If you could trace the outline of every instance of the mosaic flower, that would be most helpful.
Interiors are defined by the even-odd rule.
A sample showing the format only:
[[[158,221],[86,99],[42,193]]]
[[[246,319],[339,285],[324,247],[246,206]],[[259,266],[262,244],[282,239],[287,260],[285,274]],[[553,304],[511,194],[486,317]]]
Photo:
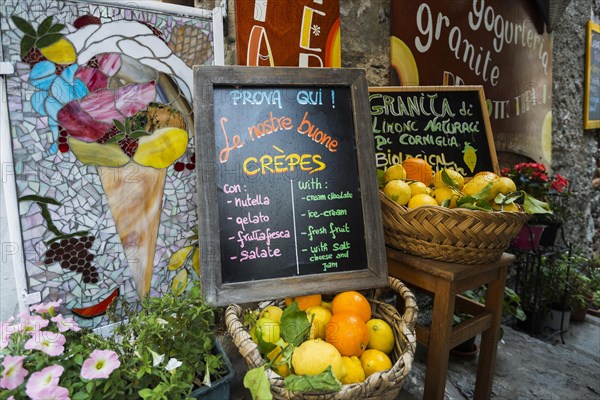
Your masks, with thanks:
[[[35,372],[30,376],[26,385],[26,392],[29,397],[33,399],[43,399],[52,398],[49,392],[58,385],[60,377],[64,373],[64,368],[60,365],[51,365],[37,372]]]
[[[2,375],[0,379],[0,388],[12,390],[19,386],[23,382],[25,377],[27,376],[28,372],[23,366],[24,356],[6,356],[2,362],[2,365],[4,368]]]
[[[113,371],[121,365],[117,354],[111,350],[94,350],[91,354],[89,358],[84,361],[81,371],[81,376],[86,379],[97,379],[108,378]]]

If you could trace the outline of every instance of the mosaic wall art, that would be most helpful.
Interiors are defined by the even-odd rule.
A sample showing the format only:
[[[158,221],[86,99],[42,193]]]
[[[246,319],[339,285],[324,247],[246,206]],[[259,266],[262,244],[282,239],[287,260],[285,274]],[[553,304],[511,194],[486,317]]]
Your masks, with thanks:
[[[156,295],[168,290],[181,290],[200,274],[196,224],[194,131],[192,109],[192,65],[223,64],[214,54],[222,54],[223,36],[211,17],[188,16],[128,7],[126,1],[115,7],[87,2],[46,0],[8,1],[0,5],[0,27],[3,60],[14,65],[15,73],[6,77],[14,167],[28,290],[41,293],[42,301],[62,299],[62,306],[73,313],[84,326],[95,327],[106,323],[105,307],[117,294],[132,302],[147,294]]]

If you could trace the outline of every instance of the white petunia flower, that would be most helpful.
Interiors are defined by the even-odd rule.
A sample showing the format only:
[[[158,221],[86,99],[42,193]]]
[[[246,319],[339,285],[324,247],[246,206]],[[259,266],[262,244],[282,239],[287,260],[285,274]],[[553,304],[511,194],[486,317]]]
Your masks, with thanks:
[[[173,371],[177,368],[182,365],[182,362],[178,360],[175,358],[170,358],[165,368],[166,370],[170,372]]]

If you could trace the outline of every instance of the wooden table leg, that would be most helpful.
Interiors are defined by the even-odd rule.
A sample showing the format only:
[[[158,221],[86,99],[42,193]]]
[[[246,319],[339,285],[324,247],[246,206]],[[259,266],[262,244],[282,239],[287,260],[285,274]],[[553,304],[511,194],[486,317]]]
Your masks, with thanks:
[[[491,393],[497,348],[500,331],[500,324],[502,316],[505,282],[507,267],[505,266],[501,268],[498,279],[491,281],[488,286],[485,309],[494,313],[492,324],[490,328],[482,332],[480,355],[478,363],[475,388],[474,399],[490,399]]]
[[[451,337],[453,316],[455,301],[455,293],[451,293],[451,283],[440,280],[437,282],[438,288],[435,293],[434,298],[433,312],[430,338],[428,346],[428,357],[424,391],[424,399],[444,399],[445,388],[449,358],[449,341]]]

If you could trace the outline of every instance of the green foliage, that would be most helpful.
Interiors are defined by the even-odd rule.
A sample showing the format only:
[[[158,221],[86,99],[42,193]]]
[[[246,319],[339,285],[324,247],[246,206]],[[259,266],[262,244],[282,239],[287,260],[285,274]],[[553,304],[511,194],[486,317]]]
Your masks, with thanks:
[[[317,392],[321,391],[326,392],[335,392],[341,390],[341,384],[337,379],[333,373],[331,366],[329,366],[325,371],[319,374],[311,376],[306,376],[290,375],[284,378],[284,384],[289,391],[298,392]]]
[[[224,372],[221,356],[213,353],[216,332],[214,311],[213,307],[204,302],[199,284],[195,284],[188,292],[181,294],[169,292],[159,297],[146,297],[138,307],[124,306],[126,322],[119,325],[115,330],[115,336],[109,339],[113,345],[118,342],[117,351],[122,364],[119,370],[125,384],[123,388],[115,388],[105,393],[105,398],[113,398],[110,394],[117,394],[116,398],[128,398],[140,396],[145,399],[161,399],[182,398],[188,396],[195,387],[207,382],[205,376],[209,375],[214,379],[220,377]],[[175,368],[168,368],[178,363],[182,363]]]

